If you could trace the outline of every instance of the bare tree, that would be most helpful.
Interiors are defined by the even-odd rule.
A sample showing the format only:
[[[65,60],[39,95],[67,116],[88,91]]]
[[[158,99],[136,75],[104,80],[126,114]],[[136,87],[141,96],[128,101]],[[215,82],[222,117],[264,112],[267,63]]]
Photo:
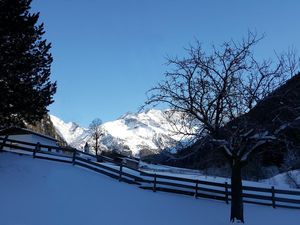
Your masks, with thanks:
[[[243,209],[242,186],[242,169],[247,163],[248,159],[251,155],[260,153],[264,151],[264,147],[278,142],[277,137],[268,131],[254,123],[253,125],[246,116],[242,116],[242,117],[227,124],[221,129],[223,133],[219,139],[215,139],[211,140],[221,150],[225,151],[230,162],[232,170],[231,175],[231,214],[230,219],[233,223],[236,219],[244,223]]]
[[[167,111],[168,120],[174,125],[176,133],[211,141],[218,145],[221,151],[225,151],[232,166],[232,200],[231,221],[244,221],[243,214],[241,168],[250,155],[266,143],[274,139],[271,135],[261,130],[253,130],[245,120],[240,120],[236,127],[224,130],[227,123],[236,119],[243,115],[253,108],[259,101],[267,96],[288,78],[292,70],[296,70],[296,64],[285,54],[276,57],[276,62],[270,59],[258,61],[254,55],[254,47],[262,38],[253,33],[249,32],[247,37],[239,42],[232,41],[224,42],[220,47],[212,46],[210,53],[206,53],[198,41],[195,46],[188,47],[186,58],[168,58],[168,64],[172,69],[165,74],[165,80],[161,82],[155,87],[149,90],[146,105],[156,106],[158,104],[168,105],[171,109]],[[181,117],[173,116],[179,112]],[[289,68],[287,64],[290,64],[294,68]]]
[[[94,148],[97,159],[99,154],[100,153],[100,149],[99,140],[100,138],[104,133],[101,126],[102,124],[102,123],[101,119],[97,118],[93,120],[89,126],[89,129],[91,133],[94,143],[92,147]]]

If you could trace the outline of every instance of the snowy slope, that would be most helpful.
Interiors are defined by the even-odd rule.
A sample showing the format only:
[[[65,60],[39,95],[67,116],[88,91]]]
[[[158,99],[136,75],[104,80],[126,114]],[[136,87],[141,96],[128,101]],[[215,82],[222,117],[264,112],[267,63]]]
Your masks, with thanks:
[[[227,182],[229,183],[231,182],[230,178],[214,176],[207,175],[200,170],[195,170],[183,168],[169,166],[156,164],[151,164],[144,162],[140,162],[140,169],[146,172],[178,177],[203,180],[207,181],[223,183]],[[264,179],[259,181],[255,181],[243,180],[243,185],[255,187],[270,188],[273,186],[279,189],[289,189],[294,190],[300,187],[300,170],[295,170],[287,172],[281,173],[267,179]],[[294,198],[300,199],[300,195]]]
[[[133,114],[127,114],[116,121],[108,122],[103,125],[103,129],[110,135],[121,142],[124,146],[128,146],[129,149],[136,155],[142,150],[151,150],[154,152],[161,150],[168,147],[174,146],[181,138],[174,136],[170,126],[166,120],[164,116],[162,111],[158,110],[150,110],[145,112]],[[104,139],[108,146],[111,144]]]
[[[88,132],[88,130],[79,126],[79,125],[73,122],[70,122],[66,123],[57,117],[52,115],[50,115],[50,118],[56,130],[64,139],[68,144],[72,145],[73,142],[77,140],[81,137],[83,136],[87,136]]]
[[[3,152],[0,156],[0,175],[0,197],[1,201],[0,208],[1,216],[0,225],[96,225],[100,224],[111,225],[192,225],[196,224],[213,225],[229,225],[230,206],[220,201],[209,200],[159,192],[155,193],[140,189],[133,185],[129,185],[79,167],[60,163],[40,160],[25,156],[21,156]],[[247,225],[298,225],[300,218],[299,210],[294,210],[279,208],[274,209],[271,207],[245,204],[245,220]]]
[[[263,180],[260,182],[281,188],[300,188],[300,170],[292,170],[292,171],[281,173],[271,178]]]
[[[109,150],[116,150],[120,151],[125,150],[130,150],[134,155],[138,156],[141,152],[156,153],[166,148],[173,147],[180,141],[182,137],[174,134],[170,125],[167,121],[164,115],[164,112],[160,110],[156,110],[152,109],[141,113],[128,113],[114,121],[108,122],[103,124],[102,127],[104,134],[101,140],[102,148]],[[77,148],[82,149],[86,142],[91,144],[93,141],[87,129],[76,126],[75,132],[73,128],[74,123],[66,123],[54,116],[51,116],[51,120],[56,128],[66,139],[67,143]]]

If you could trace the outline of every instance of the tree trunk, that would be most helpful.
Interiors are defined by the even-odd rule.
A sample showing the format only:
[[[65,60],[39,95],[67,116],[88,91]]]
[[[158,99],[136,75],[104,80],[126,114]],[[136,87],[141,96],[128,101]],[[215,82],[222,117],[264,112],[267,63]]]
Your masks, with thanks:
[[[96,141],[95,146],[95,152],[97,159],[98,157],[98,137],[96,137],[95,143]]]
[[[231,183],[231,194],[232,198],[231,203],[231,214],[230,221],[233,222],[236,220],[241,222],[244,223],[243,206],[242,186],[241,169],[242,169],[241,162],[238,160],[233,160],[232,170]]]

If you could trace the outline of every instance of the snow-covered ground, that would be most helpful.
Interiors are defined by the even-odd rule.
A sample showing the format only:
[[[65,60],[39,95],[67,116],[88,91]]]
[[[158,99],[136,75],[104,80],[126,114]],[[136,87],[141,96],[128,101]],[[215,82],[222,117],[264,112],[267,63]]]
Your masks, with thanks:
[[[292,171],[291,171],[279,174],[271,178],[263,180],[260,182],[281,188],[285,189],[292,188],[299,188],[300,186],[300,170],[294,170]]]
[[[72,165],[46,161],[9,153],[0,153],[0,160],[0,225],[92,225],[96,224],[111,225],[192,225],[196,224],[211,225],[219,225],[230,224],[229,219],[230,206],[218,201],[201,199],[171,194],[141,190],[135,186],[122,183],[102,175]],[[245,204],[245,219],[247,225],[262,225],[266,224],[281,225],[295,225],[300,223],[300,210],[285,209]]]
[[[214,182],[224,183],[226,182],[230,183],[230,178],[219,177],[215,176],[209,176],[205,174],[198,170],[187,169],[176,167],[161,165],[156,165],[143,162],[140,165],[140,169],[146,172],[160,174],[170,176],[179,177],[209,181]],[[292,182],[294,181],[298,184],[300,184],[300,170],[295,170],[287,173],[282,173],[268,179],[265,179],[257,182],[253,181],[243,180],[243,185],[258,187],[270,188],[272,186],[279,189],[296,189],[295,184]]]

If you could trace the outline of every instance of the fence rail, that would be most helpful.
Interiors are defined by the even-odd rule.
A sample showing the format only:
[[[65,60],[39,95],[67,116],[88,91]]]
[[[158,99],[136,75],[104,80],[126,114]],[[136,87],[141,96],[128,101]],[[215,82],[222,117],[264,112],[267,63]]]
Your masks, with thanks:
[[[34,158],[49,160],[71,164],[85,168],[129,184],[138,185],[141,189],[150,190],[154,192],[160,191],[178,194],[193,196],[196,198],[206,198],[224,201],[228,204],[231,199],[231,184],[194,179],[151,173],[132,168],[122,163],[118,162],[114,159],[106,156],[97,156],[77,150],[73,148],[69,148],[45,145],[38,143],[32,143],[0,137],[0,150],[22,154],[30,155]],[[300,191],[294,190],[289,190],[275,189],[275,187],[267,188],[248,186],[243,186],[243,201],[249,203],[270,206],[274,208],[279,207],[300,209]]]

